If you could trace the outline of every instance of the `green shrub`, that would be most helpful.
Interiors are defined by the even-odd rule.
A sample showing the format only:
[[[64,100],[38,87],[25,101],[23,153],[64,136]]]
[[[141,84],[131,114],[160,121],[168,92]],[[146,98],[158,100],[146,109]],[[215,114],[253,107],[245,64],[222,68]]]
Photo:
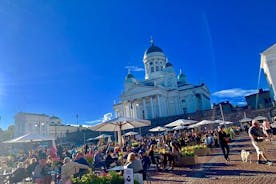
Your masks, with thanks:
[[[121,176],[115,172],[110,172],[105,176],[98,176],[94,174],[86,174],[81,177],[83,178],[72,178],[73,184],[124,184],[124,180],[123,176]],[[140,184],[139,183],[139,182],[137,183],[137,181],[134,181],[134,184]]]

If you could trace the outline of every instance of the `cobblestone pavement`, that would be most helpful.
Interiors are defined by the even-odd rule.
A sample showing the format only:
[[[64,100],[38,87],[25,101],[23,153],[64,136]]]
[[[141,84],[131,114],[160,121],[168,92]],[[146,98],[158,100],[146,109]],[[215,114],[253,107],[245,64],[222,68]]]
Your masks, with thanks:
[[[276,137],[274,137],[272,142],[266,142],[266,150],[267,156],[273,163],[272,167],[264,164],[260,165],[256,164],[256,153],[251,143],[247,134],[244,133],[236,137],[234,142],[230,144],[230,157],[231,161],[227,163],[224,159],[220,149],[219,148],[213,149],[211,155],[207,156],[199,157],[199,164],[193,167],[189,167],[175,168],[174,171],[163,172],[159,172],[151,173],[152,184],[168,183],[177,184],[184,183],[195,184],[200,183],[209,184],[230,184],[234,183],[241,184],[276,184]],[[240,155],[240,151],[243,149],[247,150],[251,152],[252,163],[242,163]]]

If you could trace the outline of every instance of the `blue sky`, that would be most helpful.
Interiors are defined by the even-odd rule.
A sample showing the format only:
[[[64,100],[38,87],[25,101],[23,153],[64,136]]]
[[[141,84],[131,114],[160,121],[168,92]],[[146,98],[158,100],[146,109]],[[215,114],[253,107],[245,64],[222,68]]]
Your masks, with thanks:
[[[182,70],[187,76],[189,82],[195,84],[203,82],[207,84],[212,94],[212,102],[218,102],[222,100],[229,100],[235,103],[239,103],[243,100],[240,96],[256,91],[260,60],[260,53],[276,42],[276,26],[275,22],[276,14],[274,1],[235,0],[231,1],[169,1],[162,0],[118,1],[101,1],[51,0],[47,1],[39,0],[1,0],[0,5],[0,111],[1,118],[0,127],[5,128],[14,121],[13,116],[20,111],[55,115],[63,119],[65,123],[75,123],[77,113],[81,124],[101,119],[105,113],[113,112],[112,105],[114,100],[117,100],[123,88],[123,81],[127,72],[126,65],[135,68],[143,68],[142,58],[144,52],[149,46],[149,39],[152,35],[156,45],[162,48],[170,61],[174,66],[176,71]],[[139,79],[143,79],[144,71],[139,70],[132,73]],[[267,88],[265,80],[262,78],[260,87]]]

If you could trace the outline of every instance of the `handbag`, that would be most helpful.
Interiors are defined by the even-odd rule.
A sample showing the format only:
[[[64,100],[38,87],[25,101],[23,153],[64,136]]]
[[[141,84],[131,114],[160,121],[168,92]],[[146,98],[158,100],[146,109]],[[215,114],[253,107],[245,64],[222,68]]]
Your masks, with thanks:
[[[224,139],[226,143],[230,143],[231,141],[232,140],[228,137],[225,137]]]

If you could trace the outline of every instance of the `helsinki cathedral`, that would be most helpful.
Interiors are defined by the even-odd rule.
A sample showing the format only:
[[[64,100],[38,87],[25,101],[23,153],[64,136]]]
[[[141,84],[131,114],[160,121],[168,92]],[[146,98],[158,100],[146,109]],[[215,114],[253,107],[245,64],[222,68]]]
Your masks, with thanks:
[[[205,84],[193,85],[188,82],[185,75],[181,70],[177,76],[172,64],[168,60],[162,49],[154,44],[152,39],[151,44],[144,54],[143,60],[145,72],[145,80],[137,80],[129,71],[124,81],[124,89],[120,97],[120,101],[114,104],[113,106],[116,117],[129,117],[143,119],[153,119],[161,117],[165,117],[191,113],[198,111],[207,110],[211,108],[210,99],[210,92]]]

